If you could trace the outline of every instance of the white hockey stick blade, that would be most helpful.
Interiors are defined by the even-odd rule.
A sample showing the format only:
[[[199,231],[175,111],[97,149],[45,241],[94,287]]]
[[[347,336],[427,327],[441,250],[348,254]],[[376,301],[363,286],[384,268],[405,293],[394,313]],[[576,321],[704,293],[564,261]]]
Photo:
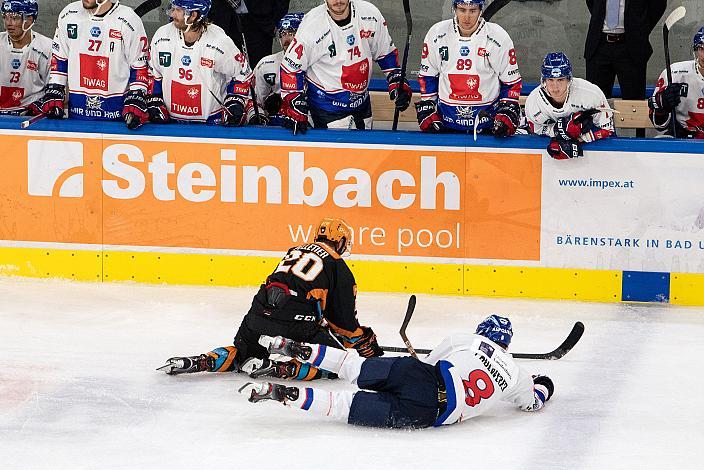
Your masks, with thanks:
[[[684,6],[680,6],[673,10],[670,14],[665,21],[665,24],[668,30],[671,30],[673,25],[680,20],[686,15],[686,9]]]

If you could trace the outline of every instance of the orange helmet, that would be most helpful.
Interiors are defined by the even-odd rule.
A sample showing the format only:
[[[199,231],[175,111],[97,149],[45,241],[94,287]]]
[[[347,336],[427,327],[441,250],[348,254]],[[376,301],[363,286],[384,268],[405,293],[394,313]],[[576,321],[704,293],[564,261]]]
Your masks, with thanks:
[[[352,244],[352,229],[345,221],[339,218],[323,218],[319,225],[316,234],[315,241],[325,241],[330,243],[338,254],[342,255],[347,252],[351,252]]]

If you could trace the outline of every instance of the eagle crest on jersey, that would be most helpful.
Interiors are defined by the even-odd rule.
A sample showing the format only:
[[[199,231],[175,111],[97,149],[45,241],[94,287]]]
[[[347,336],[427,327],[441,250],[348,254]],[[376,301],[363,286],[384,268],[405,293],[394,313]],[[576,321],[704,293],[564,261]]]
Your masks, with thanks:
[[[352,229],[345,221],[339,218],[324,218],[321,222],[316,232],[316,241],[322,240],[331,242],[335,248],[336,252],[341,255],[346,252],[350,254],[352,245]]]

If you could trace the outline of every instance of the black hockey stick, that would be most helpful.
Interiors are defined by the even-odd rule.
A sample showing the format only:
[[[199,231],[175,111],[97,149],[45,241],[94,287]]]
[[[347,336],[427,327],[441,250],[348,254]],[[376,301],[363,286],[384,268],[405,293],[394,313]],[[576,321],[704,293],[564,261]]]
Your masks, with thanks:
[[[416,303],[416,299],[415,295],[411,295],[408,304],[406,313],[400,329],[399,333],[406,346],[406,350],[400,349],[402,350],[398,352],[409,352],[413,357],[417,358],[417,354],[410,342],[406,334],[406,329],[410,321],[414,311]],[[386,351],[386,348],[382,347],[382,349]]]
[[[552,360],[556,360],[561,358],[571,350],[581,338],[584,332],[584,324],[578,321],[574,325],[571,331],[563,342],[558,347],[551,351],[546,353],[511,353],[514,358],[521,359]],[[407,352],[403,347],[390,347],[382,346],[381,349],[387,352]],[[418,354],[428,354],[432,351],[429,349],[418,349],[414,351]]]
[[[407,34],[401,70],[400,82],[396,97],[395,104],[398,102],[407,74],[407,65],[412,32],[412,18],[410,8],[410,0],[403,0],[403,6],[406,20],[407,30]],[[397,130],[400,112],[397,106],[395,107],[392,128],[393,132]]]
[[[512,0],[495,0],[487,7],[486,7],[481,16],[486,20],[484,21],[489,21],[494,15]]]
[[[668,86],[672,84],[672,75],[668,41],[669,37],[669,32],[675,23],[684,17],[686,13],[686,10],[684,6],[680,6],[674,9],[666,19],[663,25],[663,39],[667,80]],[[676,138],[676,111],[674,108],[670,114],[671,124],[670,122],[673,137]]]
[[[136,7],[134,9],[135,13],[141,18],[142,17],[151,11],[160,7],[161,5],[161,0],[146,0]]]
[[[257,124],[261,123],[255,87],[256,87],[254,72],[254,69],[257,64],[251,64],[250,57],[248,53],[245,35],[242,26],[239,13],[236,11],[238,7],[235,3],[236,0],[226,0],[233,10],[237,29],[239,30],[242,38],[242,51],[253,73],[250,89]]]

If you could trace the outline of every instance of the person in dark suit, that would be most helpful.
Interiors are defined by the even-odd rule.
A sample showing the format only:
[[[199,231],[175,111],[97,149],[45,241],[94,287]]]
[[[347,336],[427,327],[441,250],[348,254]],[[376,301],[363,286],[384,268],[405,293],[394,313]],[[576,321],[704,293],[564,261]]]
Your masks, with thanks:
[[[649,41],[649,35],[666,10],[666,0],[585,0],[591,14],[591,18],[586,39],[584,56],[586,60],[586,79],[595,84],[602,90],[607,98],[611,98],[614,80],[617,76],[623,99],[646,99],[646,71],[647,63],[653,51]]]
[[[250,65],[253,69],[261,58],[271,54],[275,32],[275,27],[278,22],[288,11],[290,0],[213,0],[209,17],[212,22],[223,28],[230,38],[234,41],[238,48],[242,50],[242,32],[244,33]],[[238,27],[236,12],[239,16],[242,31]]]

